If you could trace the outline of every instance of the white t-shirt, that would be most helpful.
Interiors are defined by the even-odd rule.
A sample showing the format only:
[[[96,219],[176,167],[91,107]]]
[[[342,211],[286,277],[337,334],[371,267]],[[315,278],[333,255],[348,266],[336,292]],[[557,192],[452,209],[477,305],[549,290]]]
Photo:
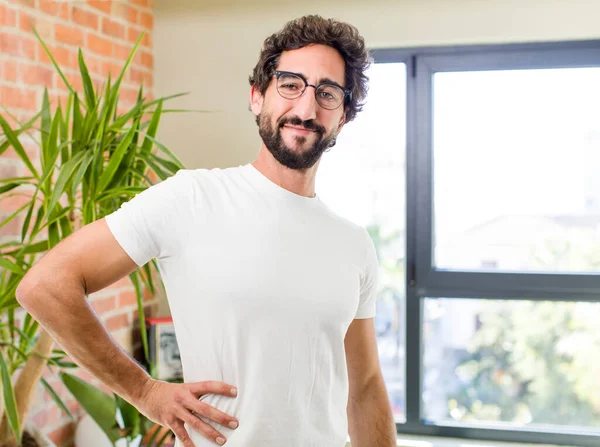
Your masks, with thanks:
[[[141,193],[105,219],[120,245],[140,267],[156,257],[172,314],[186,382],[213,380],[222,381],[238,387],[238,398],[209,394],[203,401],[240,420],[240,426],[235,430],[209,422],[228,438],[227,447],[344,447],[348,434],[347,413],[348,383],[344,338],[352,319],[374,318],[378,264],[374,246],[366,230],[335,215],[317,197],[309,198],[295,194],[277,185],[249,164],[233,168],[184,170]],[[186,425],[196,447],[212,447],[216,445]]]

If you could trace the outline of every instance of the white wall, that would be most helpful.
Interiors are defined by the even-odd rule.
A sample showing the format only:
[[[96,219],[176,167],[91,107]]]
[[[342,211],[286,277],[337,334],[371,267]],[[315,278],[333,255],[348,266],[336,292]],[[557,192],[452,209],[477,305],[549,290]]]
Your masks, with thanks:
[[[600,38],[600,0],[324,0],[317,2],[310,0],[283,1],[267,0],[244,2],[229,0],[156,0],[154,41],[155,55],[155,92],[158,97],[180,92],[190,92],[189,96],[168,102],[169,107],[192,109],[217,109],[221,111],[210,114],[189,113],[168,115],[160,125],[159,138],[175,152],[189,168],[226,167],[246,163],[254,159],[260,145],[254,118],[248,108],[248,77],[256,62],[264,38],[280,29],[286,21],[310,13],[346,20],[358,28],[371,48],[569,40]]]

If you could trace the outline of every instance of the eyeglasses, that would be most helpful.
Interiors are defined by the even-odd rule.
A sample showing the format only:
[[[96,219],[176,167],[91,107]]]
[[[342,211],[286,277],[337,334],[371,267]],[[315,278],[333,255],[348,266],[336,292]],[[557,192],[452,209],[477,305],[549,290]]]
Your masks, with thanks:
[[[316,86],[309,84],[303,76],[296,73],[285,71],[275,71],[275,75],[277,79],[277,91],[283,98],[290,99],[295,99],[302,96],[308,86],[315,88],[315,97],[318,104],[323,108],[329,110],[333,110],[339,107],[344,101],[346,97],[351,97],[351,91],[342,87],[336,83],[328,81],[322,82]]]

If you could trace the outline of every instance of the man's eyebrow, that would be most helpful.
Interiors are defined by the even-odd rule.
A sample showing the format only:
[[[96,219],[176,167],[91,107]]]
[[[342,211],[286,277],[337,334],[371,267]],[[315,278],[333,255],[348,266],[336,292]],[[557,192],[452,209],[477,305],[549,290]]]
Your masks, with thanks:
[[[339,83],[336,81],[326,77],[325,78],[321,78],[316,84],[317,85],[321,83],[328,83],[338,85],[342,87],[342,88],[346,88],[340,83]],[[295,72],[300,75],[305,79],[307,79],[307,76],[303,73],[299,72]]]

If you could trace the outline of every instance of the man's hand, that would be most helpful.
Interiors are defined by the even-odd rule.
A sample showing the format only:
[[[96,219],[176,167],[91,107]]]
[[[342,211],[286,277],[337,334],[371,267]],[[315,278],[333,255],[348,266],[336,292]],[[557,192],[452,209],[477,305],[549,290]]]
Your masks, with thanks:
[[[226,441],[226,437],[199,418],[203,417],[209,419],[219,424],[234,429],[240,425],[236,419],[199,400],[201,396],[208,394],[218,394],[231,397],[237,397],[237,390],[233,386],[217,381],[208,381],[178,384],[148,379],[138,403],[136,402],[138,409],[150,419],[172,430],[184,447],[195,447],[183,424],[186,423],[207,438],[213,441],[219,445],[223,445]]]

